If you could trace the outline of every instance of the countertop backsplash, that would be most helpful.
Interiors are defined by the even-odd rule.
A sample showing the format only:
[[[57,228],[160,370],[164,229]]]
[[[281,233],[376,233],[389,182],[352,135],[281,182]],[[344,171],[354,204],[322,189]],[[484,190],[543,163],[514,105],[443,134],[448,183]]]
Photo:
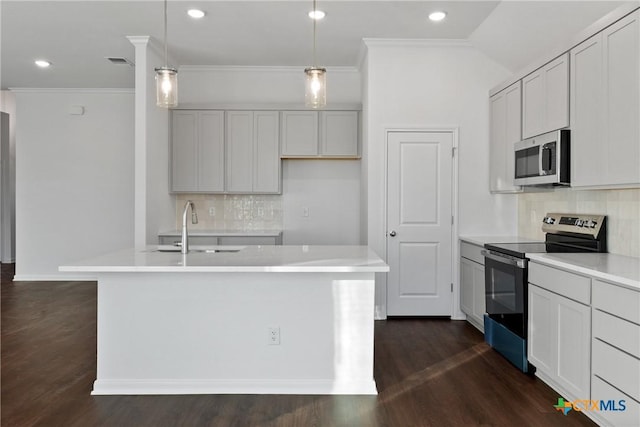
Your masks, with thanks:
[[[283,225],[282,202],[282,196],[276,195],[221,195],[199,194],[178,194],[176,198],[176,229],[180,229],[182,225],[182,214],[186,200],[193,200],[198,216],[198,224],[191,224],[189,216],[189,229],[200,230],[204,229],[226,231],[273,230],[282,230]]]
[[[627,256],[640,257],[640,189],[600,190],[584,190],[578,191],[564,188],[546,192],[528,193],[518,195],[518,231],[519,235],[530,238],[544,240],[544,234],[541,230],[542,220],[546,213],[567,213],[600,214],[607,215],[608,236],[607,236],[608,252]]]

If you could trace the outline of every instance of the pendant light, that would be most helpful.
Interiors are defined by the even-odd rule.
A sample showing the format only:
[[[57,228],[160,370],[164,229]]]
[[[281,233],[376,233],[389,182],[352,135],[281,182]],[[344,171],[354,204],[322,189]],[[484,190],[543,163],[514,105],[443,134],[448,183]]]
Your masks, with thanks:
[[[326,69],[321,67],[316,66],[316,19],[313,19],[313,66],[305,69],[306,78],[305,87],[305,103],[307,107],[316,108],[321,108],[326,106]],[[316,12],[316,0],[313,0],[313,12]]]
[[[164,0],[164,66],[159,68],[155,68],[156,76],[156,102],[157,106],[167,108],[176,107],[178,103],[177,70],[174,68],[168,66],[167,39],[167,0]]]

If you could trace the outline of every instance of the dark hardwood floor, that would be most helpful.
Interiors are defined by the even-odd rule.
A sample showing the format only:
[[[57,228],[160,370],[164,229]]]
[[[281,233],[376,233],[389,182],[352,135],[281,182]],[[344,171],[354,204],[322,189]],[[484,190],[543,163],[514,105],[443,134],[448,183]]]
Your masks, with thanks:
[[[1,426],[118,426],[244,426],[525,426],[571,426],[594,425],[586,417],[572,410],[566,417],[552,408],[559,396],[539,380],[521,373],[485,344],[481,334],[465,322],[436,319],[399,319],[375,322],[375,376],[379,392],[377,396],[232,395],[142,396],[90,396],[96,368],[96,284],[89,282],[12,282],[13,266],[4,264],[2,268],[1,305]]]

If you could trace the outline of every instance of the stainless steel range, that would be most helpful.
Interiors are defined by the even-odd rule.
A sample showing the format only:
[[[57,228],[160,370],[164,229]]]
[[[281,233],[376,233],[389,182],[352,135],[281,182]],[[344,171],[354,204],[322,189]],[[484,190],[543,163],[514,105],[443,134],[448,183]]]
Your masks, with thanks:
[[[527,335],[528,253],[589,252],[607,252],[606,225],[606,216],[600,215],[568,214],[548,213],[543,220],[542,229],[545,233],[545,242],[525,242],[519,243],[485,244],[483,252],[485,264],[486,313],[484,317],[485,341],[524,372],[532,372],[536,369],[527,362],[526,345]]]

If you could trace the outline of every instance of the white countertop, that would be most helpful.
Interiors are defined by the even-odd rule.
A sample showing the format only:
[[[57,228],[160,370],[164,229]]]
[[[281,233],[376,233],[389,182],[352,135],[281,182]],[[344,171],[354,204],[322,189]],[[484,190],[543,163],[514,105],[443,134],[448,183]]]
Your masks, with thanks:
[[[529,238],[518,236],[459,236],[459,239],[466,242],[480,246],[484,246],[484,244],[491,243],[516,243],[537,242],[542,241]]]
[[[389,266],[367,246],[289,246],[269,245],[257,246],[248,245],[238,252],[224,253],[216,253],[196,252],[196,250],[233,248],[223,246],[191,247],[192,251],[184,256],[179,252],[159,252],[156,245],[136,249],[131,248],[103,255],[98,257],[59,267],[59,271],[66,272],[98,273],[103,272],[246,272],[322,272],[389,272]]]
[[[202,237],[278,237],[282,235],[282,230],[250,230],[246,231],[242,230],[225,230],[203,229],[199,230],[189,228],[189,237],[199,236]],[[181,236],[181,230],[173,230],[163,231],[157,234],[158,236],[165,237],[177,237]]]
[[[583,274],[622,285],[633,289],[640,290],[640,258],[631,257],[606,253],[557,253],[537,254],[525,254],[529,260],[550,266],[556,267]]]

